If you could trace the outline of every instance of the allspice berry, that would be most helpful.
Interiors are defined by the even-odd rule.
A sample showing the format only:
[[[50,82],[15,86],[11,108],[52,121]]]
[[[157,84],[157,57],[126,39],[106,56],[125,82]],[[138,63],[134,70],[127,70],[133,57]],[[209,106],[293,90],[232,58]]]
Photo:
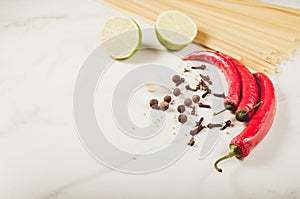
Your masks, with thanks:
[[[181,77],[179,75],[175,75],[172,77],[172,81],[175,83],[177,83],[181,81]]]
[[[164,97],[164,101],[168,103],[170,103],[172,99],[171,96],[167,95]]]
[[[178,117],[178,121],[183,124],[187,121],[187,116],[184,114],[180,114]]]
[[[177,111],[180,113],[186,112],[185,111],[185,106],[184,105],[180,105],[177,107]]]
[[[184,100],[184,104],[187,106],[191,106],[192,104],[192,100],[189,98],[187,98]]]
[[[193,95],[192,100],[194,103],[198,103],[200,100],[200,96],[198,95]]]
[[[158,100],[156,99],[151,99],[149,103],[150,107],[154,109],[158,109],[159,108],[158,104]]]
[[[173,91],[174,96],[179,96],[181,94],[181,90],[179,88],[175,88]]]
[[[168,110],[169,106],[169,103],[165,101],[164,101],[160,103],[160,106],[161,110],[165,111]]]

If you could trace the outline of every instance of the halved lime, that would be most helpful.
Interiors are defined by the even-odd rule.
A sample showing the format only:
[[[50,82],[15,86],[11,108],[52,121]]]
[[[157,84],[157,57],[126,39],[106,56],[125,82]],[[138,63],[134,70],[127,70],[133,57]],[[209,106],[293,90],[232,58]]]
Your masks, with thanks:
[[[101,31],[101,37],[102,45],[111,56],[116,59],[123,59],[131,57],[137,50],[140,46],[142,38],[141,30],[138,24],[132,18],[124,16],[114,16],[108,19],[107,19]]]
[[[183,13],[178,11],[173,10],[169,10],[164,12],[158,16],[156,21],[155,26],[156,35],[160,43],[170,50],[178,50],[186,46],[192,42],[196,36],[197,34],[197,26],[193,20],[190,17]]]

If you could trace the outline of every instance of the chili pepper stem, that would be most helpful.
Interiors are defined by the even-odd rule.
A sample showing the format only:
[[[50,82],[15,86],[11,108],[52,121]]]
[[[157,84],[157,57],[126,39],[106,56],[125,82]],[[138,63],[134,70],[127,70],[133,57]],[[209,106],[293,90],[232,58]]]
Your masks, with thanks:
[[[213,114],[214,116],[218,115],[223,112],[227,110],[229,110],[233,112],[235,111],[236,107],[234,103],[232,102],[225,102],[224,104],[225,108],[222,110],[218,112]]]
[[[218,115],[223,112],[227,110],[225,107],[224,109],[216,113],[213,113],[214,116]]]
[[[250,113],[259,107],[262,103],[262,101],[259,102],[253,107],[249,110],[248,111],[242,110],[238,111],[236,114],[236,119],[239,121],[243,122],[249,119],[248,117],[249,113]]]
[[[226,155],[220,158],[216,161],[214,165],[215,169],[219,172],[222,172],[222,169],[218,167],[219,162],[224,161],[222,160],[228,159],[232,157],[236,157],[240,158],[241,156],[241,152],[239,148],[237,147],[239,146],[234,145],[230,145],[230,152]]]

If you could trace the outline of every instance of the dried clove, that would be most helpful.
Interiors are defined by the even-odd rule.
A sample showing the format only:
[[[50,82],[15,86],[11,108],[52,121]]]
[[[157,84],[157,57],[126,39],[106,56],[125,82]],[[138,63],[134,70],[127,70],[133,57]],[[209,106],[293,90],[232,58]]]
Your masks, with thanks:
[[[200,133],[201,131],[202,130],[207,127],[203,126],[205,125],[202,125],[198,126],[192,130],[190,131],[190,135],[194,136]]]
[[[225,125],[220,129],[223,130],[224,130],[231,125],[231,121],[229,120],[228,119],[225,123]]]
[[[195,142],[195,140],[193,136],[188,143],[187,144],[187,145],[192,146],[194,146]]]
[[[202,64],[201,66],[191,67],[192,69],[196,69],[205,70],[206,69],[206,65]]]
[[[217,128],[224,126],[221,124],[215,124],[209,123],[207,126],[207,128],[212,129],[212,128],[216,128],[219,127]]]
[[[185,86],[186,90],[193,91],[194,91],[194,92],[198,90],[197,88],[195,89],[191,88],[190,85],[187,85]]]
[[[203,80],[211,85],[212,83],[211,79],[210,79],[209,75],[205,75],[201,74],[200,75]]]
[[[200,97],[205,98],[209,93],[210,95],[210,90],[207,91]]]
[[[213,96],[223,98],[225,99],[226,95],[225,97],[225,93],[220,94],[216,93],[214,93]]]
[[[204,104],[200,102],[198,103],[199,107],[204,108],[211,108],[211,106],[206,104]]]

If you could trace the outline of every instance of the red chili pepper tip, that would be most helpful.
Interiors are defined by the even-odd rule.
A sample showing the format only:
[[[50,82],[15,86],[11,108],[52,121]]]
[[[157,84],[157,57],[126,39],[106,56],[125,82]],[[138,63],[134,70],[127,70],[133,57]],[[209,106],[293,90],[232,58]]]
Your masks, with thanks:
[[[238,146],[234,145],[230,145],[230,152],[226,155],[220,158],[216,161],[214,165],[215,169],[219,172],[222,172],[222,169],[218,167],[218,163],[226,159],[228,159],[232,157],[234,157],[241,158],[242,154]]]

